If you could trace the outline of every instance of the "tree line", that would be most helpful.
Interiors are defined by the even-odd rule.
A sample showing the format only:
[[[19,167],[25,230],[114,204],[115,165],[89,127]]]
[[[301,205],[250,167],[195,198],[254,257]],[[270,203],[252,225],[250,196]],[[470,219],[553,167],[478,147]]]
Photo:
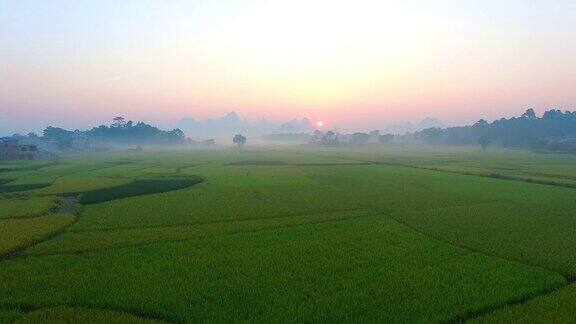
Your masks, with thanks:
[[[61,149],[71,148],[77,141],[91,141],[105,143],[134,144],[177,144],[184,143],[185,139],[185,135],[180,129],[176,129],[169,131],[160,130],[159,128],[149,125],[143,122],[134,123],[131,121],[127,121],[122,117],[115,117],[112,124],[108,126],[101,125],[85,131],[77,130],[72,131],[57,127],[50,126],[44,129],[42,140],[54,143]]]
[[[491,145],[495,145],[512,148],[520,148],[544,151],[565,151],[576,152],[576,112],[564,111],[553,109],[545,112],[542,117],[538,117],[533,109],[528,109],[520,116],[507,119],[503,118],[490,123],[483,119],[470,126],[442,128],[430,128],[417,132],[412,135],[415,140],[430,144],[467,145],[479,145],[484,149]]]

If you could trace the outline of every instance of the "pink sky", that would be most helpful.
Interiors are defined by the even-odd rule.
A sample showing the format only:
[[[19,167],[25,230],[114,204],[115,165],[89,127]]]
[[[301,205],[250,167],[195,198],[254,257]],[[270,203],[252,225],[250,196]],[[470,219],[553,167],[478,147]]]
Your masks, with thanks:
[[[572,1],[482,1],[345,1],[261,0],[164,2],[157,1],[79,2],[56,1],[0,2],[0,134],[38,130],[49,124],[81,129],[108,121],[116,114],[172,128],[181,117],[208,118],[221,116],[233,110],[253,121],[264,118],[277,121],[305,117],[344,129],[373,129],[400,122],[436,117],[450,124],[471,123],[480,118],[493,119],[521,114],[529,106],[540,112],[549,108],[572,109],[576,108],[576,7]]]

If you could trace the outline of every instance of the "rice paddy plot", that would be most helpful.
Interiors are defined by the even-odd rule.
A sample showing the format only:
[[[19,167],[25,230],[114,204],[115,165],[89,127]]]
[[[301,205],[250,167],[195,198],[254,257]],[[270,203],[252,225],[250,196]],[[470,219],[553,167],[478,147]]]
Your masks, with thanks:
[[[60,215],[56,216],[46,216],[33,218],[11,219],[0,220],[0,252],[0,256],[4,255],[8,253],[26,248],[42,240],[47,238],[61,230],[72,223],[74,219],[74,215]]]
[[[328,212],[315,214],[293,215],[250,220],[240,220],[209,223],[194,225],[183,225],[156,227],[140,227],[128,229],[80,231],[68,231],[51,240],[40,243],[25,251],[25,255],[42,255],[76,253],[130,246],[135,246],[161,242],[181,241],[206,237],[245,232],[258,231],[307,224],[321,223],[338,220],[370,216],[376,213],[369,210],[351,210],[349,211]]]
[[[50,165],[54,163],[46,160],[25,160],[23,161],[16,161],[18,162],[6,161],[0,162],[0,173],[19,171],[25,171],[36,170]]]
[[[97,169],[109,167],[110,165],[106,163],[93,163],[84,161],[83,163],[78,163],[68,162],[57,164],[52,164],[36,170],[21,172],[15,174],[9,173],[4,176],[11,178],[11,181],[0,186],[0,193],[31,191],[50,187],[58,179],[62,177]],[[62,192],[60,191],[44,190],[43,194],[54,194]]]
[[[257,321],[261,322],[312,321],[371,321],[390,322],[423,321],[431,322],[448,321],[467,313],[499,305],[565,284],[564,278],[551,272],[466,251],[416,233],[392,220],[376,216],[221,236],[185,242],[157,244],[134,248],[124,248],[78,255],[62,255],[9,260],[0,264],[0,306],[24,304],[39,307],[56,304],[95,305],[107,309],[121,309],[148,317],[177,321]]]
[[[7,218],[24,218],[44,215],[57,206],[60,200],[54,196],[45,196],[39,197],[35,196],[29,197],[30,196],[14,197],[4,197],[0,196],[0,219]]]
[[[486,176],[496,176],[501,178],[562,186],[576,187],[576,156],[572,154],[541,154],[524,150],[509,150],[498,148],[494,148],[484,151],[476,147],[397,146],[391,145],[386,147],[328,148],[296,148],[285,149],[291,154],[295,151],[311,154],[316,156],[338,158],[354,161],[368,161],[372,163],[380,163],[401,165],[466,174]]]
[[[334,199],[335,190],[318,190],[313,187],[299,187],[296,192],[293,187],[280,187],[242,188],[223,186],[216,186],[208,181],[187,189],[150,195],[127,198],[87,206],[78,222],[70,229],[74,231],[112,229],[210,223],[228,221],[254,219],[261,219],[273,217],[309,214],[353,209],[358,207],[349,201]]]
[[[559,272],[570,278],[576,278],[576,256],[573,252],[576,248],[576,220],[574,213],[576,203],[571,199],[560,201],[561,194],[554,195],[555,188],[543,188],[540,199],[545,199],[546,195],[557,196],[549,198],[550,203],[546,204],[539,202],[531,204],[506,203],[500,202],[441,208],[422,211],[400,213],[394,216],[400,221],[440,239],[487,253],[493,255],[530,264]]]
[[[576,285],[572,284],[556,291],[535,298],[524,303],[513,304],[472,320],[471,323],[572,323],[576,322]]]

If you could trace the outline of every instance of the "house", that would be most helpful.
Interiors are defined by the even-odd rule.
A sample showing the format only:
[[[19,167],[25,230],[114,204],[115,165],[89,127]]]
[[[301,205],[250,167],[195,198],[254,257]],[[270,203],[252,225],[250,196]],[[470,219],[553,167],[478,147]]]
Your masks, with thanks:
[[[22,144],[17,140],[9,138],[0,139],[0,160],[33,160],[39,158],[40,152],[36,145],[32,145]]]

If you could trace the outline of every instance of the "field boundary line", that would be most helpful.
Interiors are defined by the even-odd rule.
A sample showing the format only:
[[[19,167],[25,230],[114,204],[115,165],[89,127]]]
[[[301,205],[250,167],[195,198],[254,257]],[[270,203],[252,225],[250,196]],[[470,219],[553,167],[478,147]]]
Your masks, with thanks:
[[[446,323],[463,323],[475,318],[479,318],[501,309],[517,305],[524,304],[536,298],[548,295],[565,288],[573,284],[575,280],[563,273],[536,265],[491,254],[478,249],[473,248],[443,239],[417,228],[403,221],[398,219],[393,214],[388,217],[392,220],[412,231],[419,233],[433,240],[473,253],[479,254],[486,257],[533,268],[545,272],[558,274],[563,277],[565,281],[562,285],[546,287],[535,293],[522,296],[491,306],[489,306],[473,311],[466,312],[451,319],[446,321]]]
[[[575,282],[569,282],[565,284],[556,288],[543,291],[539,294],[531,296],[525,296],[525,298],[521,299],[502,305],[498,307],[494,307],[490,309],[485,309],[484,312],[472,312],[468,314],[467,313],[468,317],[460,319],[454,319],[451,323],[460,323],[474,319],[478,319],[502,309],[509,307],[513,307],[527,304],[531,301],[539,298],[543,298],[552,294],[568,288],[576,286]]]
[[[208,163],[198,163],[196,164],[189,165],[178,167],[174,170],[177,172],[175,173],[180,175],[184,169],[193,168],[207,164]]]
[[[355,209],[334,210],[330,210],[313,213],[295,213],[263,218],[255,217],[236,219],[229,219],[196,223],[184,222],[165,225],[138,226],[118,227],[112,227],[97,229],[73,229],[66,231],[70,233],[101,232],[141,229],[167,228],[178,227],[189,227],[205,225],[238,222],[261,220],[278,219],[303,216],[321,215],[321,214],[350,212],[363,210],[377,212],[373,209],[369,208],[353,208]]]
[[[41,243],[52,239],[65,233],[68,228],[73,225],[79,220],[81,212],[78,211],[71,214],[73,217],[72,221],[66,225],[60,228],[37,239],[26,242],[20,245],[15,247],[9,251],[3,254],[0,254],[0,263],[9,260],[17,258],[22,255],[22,252],[32,247]],[[53,217],[48,215],[47,215],[39,217]],[[67,214],[61,214],[60,217]]]
[[[29,304],[7,303],[0,303],[0,307],[4,309],[16,309],[24,313],[23,317],[27,315],[31,312],[44,310],[57,307],[82,308],[90,310],[101,311],[107,311],[119,313],[123,313],[144,319],[158,321],[164,323],[184,323],[180,320],[167,318],[160,316],[152,316],[140,310],[134,309],[132,308],[126,309],[111,307],[103,307],[98,305],[77,303],[69,303],[47,304],[37,305]]]
[[[256,229],[240,230],[236,232],[221,233],[215,234],[202,235],[194,237],[170,240],[163,240],[152,242],[129,244],[117,246],[97,248],[87,249],[81,251],[71,252],[61,252],[40,254],[21,255],[13,259],[18,259],[39,258],[57,256],[63,256],[68,255],[72,256],[96,252],[120,249],[142,247],[168,243],[178,243],[203,240],[221,236],[227,236],[240,235],[248,233],[255,233],[295,227],[313,225],[336,222],[362,218],[378,216],[381,214],[376,211],[364,209],[359,210],[366,210],[372,212],[365,215],[355,216],[336,219],[331,219],[295,224],[282,225],[268,228]],[[307,214],[301,215],[306,217]]]
[[[561,188],[576,189],[576,184],[560,183],[552,181],[541,181],[529,178],[525,179],[524,178],[507,175],[498,173],[490,173],[486,174],[467,172],[462,172],[450,170],[441,169],[432,167],[426,167],[414,165],[397,163],[389,162],[377,162],[374,164],[385,165],[412,168],[422,170],[447,173],[468,176],[473,176],[481,178],[486,178],[499,180],[514,181],[527,183],[532,184],[548,186]]]
[[[81,173],[85,173],[89,172],[98,171],[114,167],[117,164],[109,163],[104,163],[107,165],[84,171],[86,170],[72,172],[55,176],[48,186],[44,187],[38,189],[46,188],[54,184],[55,181],[61,178]],[[47,167],[61,165],[58,163],[53,162],[53,163],[41,167],[37,169],[25,170],[23,171],[39,171],[39,170]],[[60,194],[35,194],[35,196],[41,196],[58,195]],[[34,189],[24,190],[19,192],[24,192],[28,194]],[[61,195],[72,194],[74,193],[61,193]],[[142,169],[154,167],[155,166],[150,167],[146,167]],[[11,181],[19,180],[17,179],[12,179]],[[140,168],[136,170],[141,170]]]
[[[576,184],[565,184],[552,181],[541,181],[529,178],[525,179],[493,172],[494,173],[483,174],[467,172],[461,172],[430,167],[419,166],[410,164],[369,160],[363,159],[356,159],[315,153],[305,152],[297,152],[300,154],[327,158],[331,158],[352,161],[368,163],[364,165],[385,165],[410,168],[429,171],[442,172],[461,175],[502,180],[515,181],[561,188],[576,189]],[[278,150],[274,150],[270,149],[270,150],[284,153],[291,153],[293,152]],[[536,173],[535,176],[543,176],[545,175]],[[566,179],[573,180],[571,176]],[[546,175],[546,177],[550,177],[550,175]],[[329,164],[325,165],[329,167]],[[354,166],[351,163],[350,166]],[[363,164],[358,164],[359,166]]]
[[[362,166],[360,165],[380,164],[377,162],[369,160],[355,159],[351,158],[343,157],[328,155],[321,154],[309,152],[298,152],[286,151],[275,149],[266,149],[269,151],[284,153],[294,154],[299,155],[306,155],[319,157],[324,158],[329,158],[341,160],[346,161],[361,162],[355,165]],[[354,164],[353,164],[349,164],[347,165],[354,166]],[[338,163],[333,165],[338,166]],[[326,165],[330,165],[327,162]]]
[[[466,250],[470,252],[477,253],[484,255],[488,257],[499,259],[505,261],[519,264],[525,266],[527,266],[538,269],[542,271],[555,273],[561,275],[568,282],[572,282],[574,281],[571,276],[558,271],[553,269],[546,268],[542,266],[529,263],[518,260],[511,259],[493,254],[488,253],[479,249],[474,248],[470,247],[443,239],[427,232],[407,223],[399,219],[395,215],[390,215],[389,218],[406,227],[430,238],[443,243],[449,244],[458,248]]]
[[[113,163],[108,162],[106,166],[93,169],[86,171],[79,171],[73,172],[66,174],[60,175],[54,178],[54,180],[48,186],[37,189],[47,188],[53,185],[58,179],[65,178],[71,175],[75,175],[79,174],[86,173],[108,169],[118,165]],[[78,195],[89,191],[74,191],[55,193],[44,193],[34,194],[34,196],[42,197],[45,196],[63,196]],[[134,171],[140,171],[160,166],[158,163],[151,165],[133,170]],[[102,178],[108,178],[112,179],[116,178],[127,179],[136,179],[132,178],[123,176],[116,176],[114,177],[110,176],[106,176]],[[107,189],[119,186],[115,185],[113,186],[101,188],[103,189]],[[29,192],[36,189],[25,191],[21,192]]]
[[[62,204],[63,203],[59,202],[46,211],[42,213],[37,215],[19,216],[0,217],[0,221],[5,220],[11,220],[26,219],[30,219],[47,216],[54,216],[57,214],[51,214],[54,210],[58,210],[61,206]],[[46,197],[44,196],[34,196],[37,197]],[[53,195],[57,198],[59,196]]]
[[[111,166],[106,166],[99,168],[94,169],[87,171],[78,171],[56,176],[50,183],[49,185],[45,187],[39,188],[37,189],[42,189],[47,188],[53,186],[56,181],[62,178],[66,177],[80,173],[86,172],[90,172],[94,171],[101,170],[113,167],[115,165],[109,165]],[[73,192],[63,193],[35,193],[32,191],[36,189],[31,190],[20,191],[23,192],[34,193],[35,196],[40,196],[38,197],[47,196],[58,196],[69,195],[78,194]],[[53,165],[57,165],[59,164],[55,164]]]

